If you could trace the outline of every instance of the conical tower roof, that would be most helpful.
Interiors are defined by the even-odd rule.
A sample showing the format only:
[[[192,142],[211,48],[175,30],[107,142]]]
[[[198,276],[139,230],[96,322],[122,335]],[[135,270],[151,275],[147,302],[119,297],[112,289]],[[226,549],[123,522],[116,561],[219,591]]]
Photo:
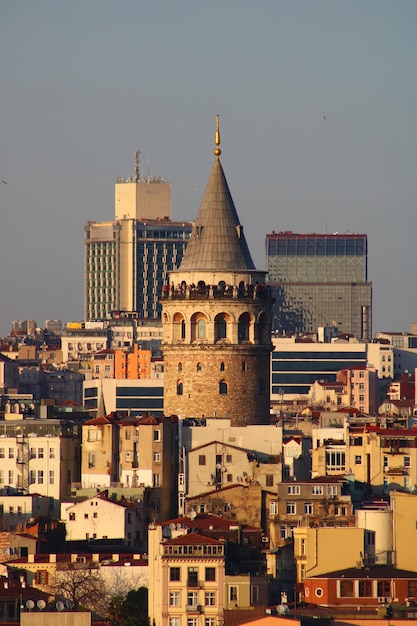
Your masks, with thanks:
[[[216,147],[214,152],[216,156],[203,197],[197,217],[195,221],[190,239],[180,265],[179,271],[242,271],[255,269],[243,231],[233,201],[219,157],[221,152],[219,147],[220,141],[217,116]]]

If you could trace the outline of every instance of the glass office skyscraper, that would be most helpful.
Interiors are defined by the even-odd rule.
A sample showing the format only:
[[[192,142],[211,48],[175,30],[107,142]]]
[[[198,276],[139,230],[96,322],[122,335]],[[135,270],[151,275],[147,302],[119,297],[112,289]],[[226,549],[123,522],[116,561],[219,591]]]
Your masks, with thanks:
[[[285,333],[314,333],[320,325],[336,325],[340,332],[352,334],[359,338],[367,338],[371,336],[372,301],[372,283],[368,282],[367,271],[367,236],[363,234],[297,234],[288,231],[278,233],[274,232],[266,236],[268,283],[272,286],[275,299],[273,314],[273,329]]]
[[[170,271],[179,267],[192,227],[191,222],[171,222],[171,186],[167,180],[159,177],[142,177],[140,173],[140,152],[136,151],[135,175],[127,179],[119,178],[115,186],[115,220],[104,222],[88,221],[85,226],[84,241],[84,317],[86,321],[109,318],[113,311],[136,312],[140,318],[160,318],[161,308],[159,301]]]

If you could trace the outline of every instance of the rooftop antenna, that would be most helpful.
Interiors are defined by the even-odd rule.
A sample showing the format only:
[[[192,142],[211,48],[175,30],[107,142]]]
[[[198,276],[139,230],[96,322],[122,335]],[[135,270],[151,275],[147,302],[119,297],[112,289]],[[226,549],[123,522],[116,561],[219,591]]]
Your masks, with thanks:
[[[148,179],[150,179],[150,156],[148,153],[148,158],[147,175]]]
[[[135,169],[134,182],[138,183],[139,181],[140,183],[141,176],[140,172],[141,164],[141,153],[139,149],[137,149],[134,154],[135,158]]]
[[[215,147],[214,153],[217,158],[218,159],[221,153],[221,149],[219,148],[220,144],[220,139],[219,120],[219,115],[216,115],[216,124],[215,141],[216,149]]]

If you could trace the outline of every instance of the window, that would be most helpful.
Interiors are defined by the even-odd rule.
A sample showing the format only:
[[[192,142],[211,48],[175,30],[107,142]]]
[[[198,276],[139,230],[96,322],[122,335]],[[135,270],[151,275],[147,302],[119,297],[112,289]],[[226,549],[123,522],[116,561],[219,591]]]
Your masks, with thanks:
[[[96,519],[97,519],[98,515],[96,511],[94,511],[93,514],[93,518]]]
[[[313,513],[313,504],[308,502],[307,501],[304,505],[304,514],[307,515],[312,515]]]
[[[153,474],[153,487],[160,487],[160,475],[158,474]]]
[[[189,567],[188,570],[187,584],[190,586],[194,586],[198,584],[198,568],[196,567]]]
[[[43,448],[38,448],[38,458],[44,458],[44,448],[42,447]]]
[[[55,457],[55,448],[50,448],[49,451],[49,457],[50,459],[54,459]]]
[[[359,597],[372,597],[372,581],[370,580],[360,580],[359,583]]]
[[[335,485],[328,485],[327,488],[327,494],[330,496],[337,496],[337,486]]]
[[[298,485],[292,485],[287,487],[287,494],[290,495],[299,495],[300,493],[300,486]]]
[[[278,515],[278,503],[277,501],[274,501],[270,502],[270,515]]]
[[[222,395],[227,395],[228,391],[228,387],[226,381],[222,380],[219,383],[219,394]]]
[[[202,366],[201,362],[198,362],[196,366],[196,371],[199,372],[202,370]]]
[[[76,519],[76,514],[74,512],[70,512],[69,515],[69,520],[71,521],[75,521]]]
[[[391,597],[391,588],[390,581],[388,580],[381,580],[377,581],[377,596],[380,597]]]
[[[84,519],[88,519],[89,518],[89,514],[88,513],[84,513]]]
[[[50,470],[49,473],[49,484],[53,485],[54,483],[54,478],[55,474],[54,470]]]
[[[153,455],[153,461],[156,462],[160,462],[160,452],[154,452]]]
[[[178,380],[176,390],[177,395],[183,395],[183,384],[180,380],[179,382]]]
[[[199,455],[198,460],[199,465],[202,466],[206,465],[206,456],[204,455]]]
[[[40,585],[47,585],[49,580],[49,574],[47,570],[37,570],[35,574],[35,582]]]
[[[159,430],[155,430],[154,433],[154,441],[158,442],[161,441],[160,431]]]
[[[182,362],[178,363],[178,372],[182,372],[182,363],[180,363]]]
[[[355,465],[361,465],[362,463],[362,459],[361,455],[355,455]]]
[[[38,484],[43,484],[44,482],[44,474],[43,470],[38,470]]]
[[[206,567],[205,570],[205,581],[212,582],[214,582],[216,579],[216,569],[213,567]]]
[[[5,458],[5,448],[3,447],[1,448],[0,449],[0,458]]]
[[[238,600],[238,588],[239,587],[230,585],[229,588],[229,601],[232,602],[237,602]]]
[[[220,365],[220,371],[225,371],[225,366],[224,362],[221,362]]]
[[[408,590],[407,595],[410,597],[416,597],[417,595],[417,580],[409,580],[408,583]]]
[[[267,474],[265,475],[266,485],[268,487],[272,487],[274,483],[273,482],[273,474]]]
[[[280,538],[282,539],[286,539],[287,537],[287,527],[285,525],[281,525],[280,530]]]
[[[323,495],[323,485],[313,485],[312,488],[312,495]]]
[[[198,592],[196,591],[188,591],[187,594],[187,606],[192,607],[196,607],[197,605],[198,596]]]
[[[226,320],[221,317],[217,317],[215,321],[215,335],[216,339],[225,339],[227,336],[227,331]]]
[[[175,582],[177,582],[181,580],[180,575],[180,567],[170,567],[169,573],[170,575],[170,581]]]
[[[352,580],[341,580],[340,583],[340,597],[354,597],[354,581]]]
[[[226,463],[230,463],[234,462],[232,460],[232,456],[231,454],[227,454],[226,457]]]
[[[125,453],[125,458],[126,462],[130,462],[131,460],[131,452],[129,451]]]
[[[2,468],[0,471],[0,484],[4,484],[4,471]]]
[[[9,470],[8,474],[8,478],[9,486],[12,486],[14,483],[14,472],[13,470]]]
[[[292,502],[287,502],[286,505],[286,511],[287,515],[295,515],[296,513],[296,503]]]
[[[34,470],[30,470],[29,475],[29,484],[35,484],[36,482],[36,472]]]
[[[204,626],[216,626],[217,620],[215,617],[205,617],[205,619]]]
[[[254,605],[259,603],[259,586],[257,585],[251,585],[250,590],[250,599],[251,605]]]
[[[169,606],[180,606],[181,604],[181,595],[180,591],[170,591],[169,596]]]
[[[410,468],[411,466],[411,457],[409,456],[404,456],[404,467],[406,468]]]
[[[205,339],[206,337],[206,321],[203,319],[199,319],[197,322],[197,338],[200,339]]]
[[[9,448],[8,453],[9,459],[13,459],[14,457],[14,448]]]
[[[181,626],[181,618],[179,617],[170,617],[169,620],[169,626]]]
[[[95,453],[88,453],[88,468],[95,468]]]
[[[198,626],[198,618],[196,617],[188,617],[187,620],[187,626]]]

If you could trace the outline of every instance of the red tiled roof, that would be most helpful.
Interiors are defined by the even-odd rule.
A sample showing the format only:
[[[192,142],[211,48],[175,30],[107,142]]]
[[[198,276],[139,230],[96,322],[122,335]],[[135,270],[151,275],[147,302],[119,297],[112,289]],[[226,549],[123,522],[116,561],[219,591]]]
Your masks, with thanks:
[[[164,541],[164,545],[222,545],[223,542],[201,534],[191,532],[169,540]]]
[[[200,513],[193,519],[187,516],[171,519],[164,522],[158,522],[157,525],[168,526],[172,523],[179,524],[183,527],[198,530],[222,530],[226,531],[230,530],[230,526],[236,526],[237,524],[235,521],[211,514],[205,513]],[[243,530],[249,530],[258,531],[261,529],[245,524],[239,524],[239,527]]]

